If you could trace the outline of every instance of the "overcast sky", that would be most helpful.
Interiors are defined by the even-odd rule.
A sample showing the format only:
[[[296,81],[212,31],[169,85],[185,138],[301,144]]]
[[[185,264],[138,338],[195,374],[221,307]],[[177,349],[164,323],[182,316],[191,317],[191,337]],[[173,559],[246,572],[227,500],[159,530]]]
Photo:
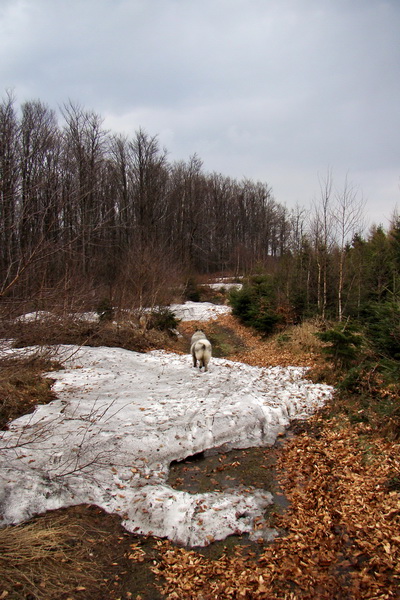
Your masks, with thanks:
[[[141,127],[157,138],[168,151],[170,161],[187,159],[195,153],[202,159],[205,170],[240,179],[244,177],[269,183],[277,201],[291,208],[298,204],[307,208],[319,195],[319,180],[331,169],[336,186],[341,190],[346,176],[365,200],[368,220],[386,225],[396,207],[400,209],[400,0],[0,0],[0,88],[3,99],[7,90],[13,90],[18,103],[38,99],[55,109],[70,100],[103,116],[105,128],[131,136]]]

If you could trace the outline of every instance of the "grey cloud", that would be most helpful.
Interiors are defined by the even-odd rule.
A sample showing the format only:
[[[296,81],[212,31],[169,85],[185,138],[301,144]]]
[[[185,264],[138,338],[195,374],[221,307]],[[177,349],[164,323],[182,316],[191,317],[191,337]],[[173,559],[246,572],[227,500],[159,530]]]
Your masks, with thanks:
[[[397,202],[393,176],[400,170],[398,149],[400,78],[400,47],[398,43],[400,4],[394,0],[192,0],[29,0],[2,0],[0,4],[0,52],[6,59],[0,66],[1,88],[14,88],[19,101],[38,97],[54,107],[70,98],[106,117],[106,123],[121,127],[128,135],[142,125],[166,144],[172,158],[181,159],[197,152],[209,170],[217,170],[234,177],[256,177],[270,182],[279,201],[290,203],[311,198],[318,187],[318,172],[331,165],[340,174],[348,171],[364,178],[366,195],[381,196],[387,204]]]

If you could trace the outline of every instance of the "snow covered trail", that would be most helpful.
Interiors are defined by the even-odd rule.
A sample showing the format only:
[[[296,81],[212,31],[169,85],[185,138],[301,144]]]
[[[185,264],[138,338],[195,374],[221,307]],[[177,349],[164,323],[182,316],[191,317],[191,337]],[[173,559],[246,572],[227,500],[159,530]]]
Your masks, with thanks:
[[[59,348],[65,355],[65,370],[50,374],[56,381],[54,388],[57,399],[14,421],[0,439],[0,513],[4,524],[18,523],[46,510],[84,503],[96,504],[107,511],[120,514],[127,529],[138,533],[153,534],[190,546],[203,545],[234,533],[260,534],[259,521],[272,498],[271,493],[260,490],[238,490],[200,494],[192,494],[172,489],[167,483],[170,463],[213,447],[240,448],[273,444],[277,435],[289,425],[291,419],[307,417],[333,393],[329,386],[314,384],[304,379],[305,370],[297,367],[259,368],[214,358],[207,374],[191,367],[191,357],[158,351],[142,354],[117,348],[65,347]],[[266,529],[263,534],[266,538],[271,532]],[[256,521],[258,532],[253,531]]]

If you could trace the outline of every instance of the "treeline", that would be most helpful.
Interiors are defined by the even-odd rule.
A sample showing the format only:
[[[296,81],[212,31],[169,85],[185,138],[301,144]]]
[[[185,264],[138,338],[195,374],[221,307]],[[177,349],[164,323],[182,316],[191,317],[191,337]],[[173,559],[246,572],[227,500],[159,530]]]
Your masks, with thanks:
[[[260,269],[249,277],[242,291],[233,293],[233,302],[244,321],[267,333],[271,332],[279,323],[286,325],[299,322],[306,318],[320,316],[323,320],[345,322],[349,319],[370,322],[378,328],[383,315],[391,319],[388,332],[400,356],[400,218],[394,218],[393,223],[386,232],[382,226],[373,226],[365,237],[357,233],[342,247],[334,242],[329,249],[307,233],[302,235],[299,245],[295,250],[287,250],[272,269]]]
[[[100,116],[72,103],[63,106],[61,126],[54,111],[40,101],[25,102],[18,110],[13,95],[7,94],[0,106],[0,262],[1,294],[3,298],[25,298],[48,295],[55,289],[66,294],[84,289],[120,296],[119,301],[146,300],[146,291],[158,282],[159,289],[185,274],[224,271],[242,272],[251,270],[255,264],[283,254],[289,238],[288,215],[287,210],[275,201],[267,184],[234,180],[215,173],[205,174],[199,157],[193,156],[186,162],[169,163],[166,151],[160,147],[157,139],[140,130],[131,138],[105,131]]]
[[[328,247],[308,234],[303,237],[295,253],[287,253],[282,257],[274,285],[280,304],[285,304],[291,308],[297,319],[306,316],[319,315],[323,318],[343,320],[348,317],[359,319],[372,310],[373,306],[386,303],[400,307],[400,219],[394,216],[391,226],[386,230],[381,226],[373,225],[365,236],[357,232],[347,241],[341,244],[332,240]]]
[[[394,217],[391,228],[374,227],[366,234],[364,230],[362,197],[348,182],[337,188],[329,171],[320,184],[320,196],[309,211],[299,208],[289,211],[275,200],[268,184],[246,180],[239,181],[216,173],[205,173],[200,158],[194,156],[185,161],[170,163],[166,150],[160,147],[158,139],[139,129],[132,138],[105,131],[100,115],[71,103],[64,104],[59,120],[56,112],[40,101],[25,102],[18,108],[12,94],[7,94],[0,104],[0,299],[3,304],[27,300],[38,308],[55,303],[66,305],[80,299],[89,307],[106,298],[115,306],[145,306],[168,303],[174,290],[184,291],[187,283],[198,275],[221,273],[240,276],[258,273],[267,274],[271,306],[287,322],[318,314],[324,319],[360,315],[371,302],[386,302],[398,300],[400,257],[400,222]]]
[[[315,240],[310,231],[302,237],[297,248],[281,257],[274,272],[262,270],[245,279],[242,290],[230,292],[230,302],[234,315],[243,323],[266,335],[281,333],[278,339],[286,340],[297,334],[290,326],[310,319],[324,345],[322,351],[329,359],[329,367],[319,375],[334,384],[345,393],[356,394],[359,399],[351,417],[380,427],[388,435],[400,438],[400,266],[400,219],[395,217],[387,232],[380,226],[373,226],[366,237],[356,234],[342,247],[332,239],[328,247]],[[349,407],[345,401],[344,408],[347,414]]]

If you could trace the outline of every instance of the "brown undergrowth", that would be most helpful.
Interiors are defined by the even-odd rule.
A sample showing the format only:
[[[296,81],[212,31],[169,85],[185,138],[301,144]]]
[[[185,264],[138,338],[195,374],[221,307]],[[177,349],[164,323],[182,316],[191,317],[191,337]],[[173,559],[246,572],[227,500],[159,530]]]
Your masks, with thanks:
[[[140,352],[146,352],[153,349],[164,347],[168,340],[168,334],[154,329],[148,330],[143,330],[134,322],[88,322],[74,318],[57,318],[52,319],[13,323],[12,328],[2,332],[4,337],[11,336],[15,347],[35,346],[39,345],[43,347],[48,346],[58,346],[64,344],[95,346],[119,347]]]
[[[37,356],[23,357],[6,357],[0,358],[0,429],[4,429],[8,422],[22,415],[33,411],[38,404],[45,404],[56,398],[52,390],[52,380],[42,376],[43,372],[61,368],[60,364],[53,361],[49,358],[45,358]]]
[[[167,542],[162,542],[162,558],[155,570],[165,581],[163,589],[167,599],[261,598],[266,600],[297,599],[380,599],[399,598],[400,582],[400,516],[399,493],[388,486],[392,474],[400,469],[399,447],[372,435],[365,426],[351,427],[339,420],[324,422],[317,418],[312,421],[308,430],[288,441],[278,460],[282,486],[290,502],[290,508],[277,519],[279,524],[287,533],[267,547],[258,561],[242,555],[239,548],[235,556],[224,556],[217,561],[208,561],[196,552],[175,548]]]
[[[198,328],[203,329],[210,340],[224,336],[224,344],[227,351],[215,354],[213,343],[213,355],[222,355],[231,360],[243,362],[255,366],[267,367],[272,366],[302,366],[315,368],[317,364],[322,364],[320,353],[322,344],[315,335],[318,330],[318,324],[312,321],[288,328],[284,333],[277,334],[268,338],[262,336],[253,330],[240,324],[236,318],[231,315],[223,315],[214,321],[204,322],[198,321],[182,322],[179,327],[183,336],[179,345],[170,348],[177,348],[184,352],[188,351],[191,335]],[[236,343],[231,342],[236,339]]]

